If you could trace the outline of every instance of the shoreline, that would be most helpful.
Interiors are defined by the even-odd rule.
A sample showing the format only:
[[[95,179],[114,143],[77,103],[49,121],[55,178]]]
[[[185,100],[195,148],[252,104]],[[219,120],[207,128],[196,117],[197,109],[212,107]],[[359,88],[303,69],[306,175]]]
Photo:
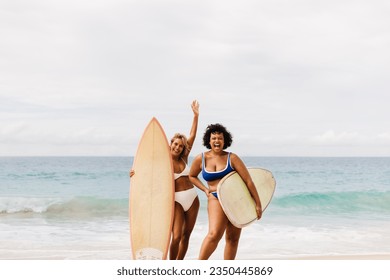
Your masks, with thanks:
[[[107,258],[107,254],[94,252],[95,251],[83,252],[78,252],[78,255],[68,256],[62,251],[57,252],[53,251],[45,256],[42,252],[36,255],[32,254],[28,256],[15,255],[12,257],[0,256],[0,263],[3,261],[34,261],[38,260],[45,261],[55,260],[60,261],[67,261],[71,260],[80,261],[84,260],[93,261],[132,261],[131,256],[125,257],[129,253],[126,251],[122,251],[123,258],[117,258],[113,256]],[[322,261],[373,261],[390,260],[390,253],[388,254],[372,254],[350,255],[318,255],[296,256],[265,258],[237,258],[236,261],[243,261],[247,260],[256,261],[309,261],[313,260]],[[210,258],[209,261],[223,261],[222,259]],[[183,261],[197,261],[197,259],[192,258],[188,258]]]

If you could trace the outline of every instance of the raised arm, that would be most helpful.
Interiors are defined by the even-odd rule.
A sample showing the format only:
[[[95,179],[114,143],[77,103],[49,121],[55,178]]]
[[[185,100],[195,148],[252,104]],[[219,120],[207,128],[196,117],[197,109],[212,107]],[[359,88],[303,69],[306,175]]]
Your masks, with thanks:
[[[194,115],[193,114],[193,119],[191,128],[189,136],[187,140],[188,148],[188,155],[191,150],[196,137],[198,124],[199,112],[199,105],[198,101],[194,100],[191,105],[192,110]]]

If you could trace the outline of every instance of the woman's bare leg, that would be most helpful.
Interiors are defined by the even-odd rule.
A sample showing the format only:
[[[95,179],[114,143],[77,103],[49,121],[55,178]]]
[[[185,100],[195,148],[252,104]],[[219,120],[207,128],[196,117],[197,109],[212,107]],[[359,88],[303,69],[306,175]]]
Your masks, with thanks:
[[[170,247],[170,255],[169,253],[170,260],[176,260],[178,255],[180,242],[182,235],[184,220],[184,211],[182,206],[177,202],[175,202],[174,217],[172,232],[172,237]]]
[[[182,237],[181,237],[177,259],[180,260],[184,259],[185,256],[188,249],[190,237],[196,222],[197,217],[200,205],[198,197],[196,197],[193,203],[186,213],[184,213],[184,227],[182,233]]]
[[[239,241],[241,233],[241,228],[238,228],[229,222],[228,223],[226,230],[226,234],[225,238],[226,240],[226,244],[224,252],[224,259],[227,260],[234,260],[236,256]]]
[[[208,199],[208,210],[209,226],[209,230],[207,235],[203,241],[200,252],[199,259],[203,260],[208,259],[215,250],[219,242],[223,235],[227,225],[228,221],[226,217],[218,200],[214,197],[211,194]]]

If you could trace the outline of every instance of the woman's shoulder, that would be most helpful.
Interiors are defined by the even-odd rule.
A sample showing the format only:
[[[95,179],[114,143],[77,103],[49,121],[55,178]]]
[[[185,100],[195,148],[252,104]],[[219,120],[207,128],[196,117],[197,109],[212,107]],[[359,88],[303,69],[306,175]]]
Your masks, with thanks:
[[[196,155],[193,160],[193,161],[197,161],[202,159],[203,155],[203,153],[199,153],[201,154]]]
[[[230,157],[237,157],[237,154],[233,152],[229,151],[226,151],[226,154],[230,155]]]
[[[236,160],[240,160],[240,158],[236,153],[230,152],[229,151],[230,160],[232,161]]]

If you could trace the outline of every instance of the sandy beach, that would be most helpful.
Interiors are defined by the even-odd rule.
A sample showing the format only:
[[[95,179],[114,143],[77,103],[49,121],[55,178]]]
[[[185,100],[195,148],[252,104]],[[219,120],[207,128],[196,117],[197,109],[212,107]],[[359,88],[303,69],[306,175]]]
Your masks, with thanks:
[[[105,242],[96,240],[89,245],[77,244],[63,244],[51,245],[33,244],[28,240],[16,242],[14,241],[1,240],[0,261],[3,260],[93,260],[131,260],[130,245],[124,246],[122,242],[127,237],[123,234],[121,240],[105,240]],[[311,254],[303,255],[301,254],[275,257],[269,256],[265,256],[260,253],[252,252],[246,250],[246,245],[238,251],[237,260],[269,260],[273,261],[284,260],[361,260],[390,260],[390,254],[356,254],[352,255],[342,254]],[[222,258],[223,254],[223,241],[209,260],[218,260]],[[185,260],[197,260],[197,249],[194,244],[188,254]]]
[[[390,254],[374,254],[370,255],[330,255],[312,256],[294,257],[290,259],[292,260],[390,260]]]

